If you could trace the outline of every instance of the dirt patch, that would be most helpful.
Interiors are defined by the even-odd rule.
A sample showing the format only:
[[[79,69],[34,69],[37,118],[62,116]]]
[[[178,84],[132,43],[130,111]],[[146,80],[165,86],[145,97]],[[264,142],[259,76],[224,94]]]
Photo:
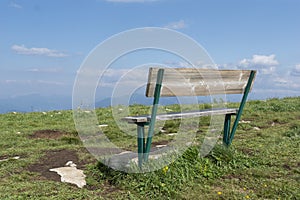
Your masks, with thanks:
[[[171,141],[165,140],[161,140],[163,141],[158,141],[152,142],[152,146],[154,147],[158,145],[166,145]]]
[[[49,151],[45,152],[45,154],[39,161],[39,162],[29,166],[28,169],[31,172],[35,172],[40,174],[42,178],[49,180],[58,181],[60,181],[61,178],[57,173],[49,171],[49,169],[65,166],[65,164],[69,161],[73,161],[77,166],[77,168],[82,169],[86,163],[84,163],[84,161],[79,160],[78,156],[76,151],[70,150],[57,150],[55,151]]]
[[[50,180],[54,181],[61,182],[61,177],[56,172],[52,172],[48,170],[50,169],[64,166],[68,161],[72,161],[76,164],[78,169],[85,170],[85,166],[88,164],[97,162],[97,160],[90,155],[87,150],[81,149],[77,151],[73,150],[64,149],[62,150],[56,150],[43,152],[46,154],[36,163],[31,165],[27,168],[28,171],[40,174],[38,179],[45,180]],[[98,194],[102,196],[104,195],[108,195],[115,192],[121,191],[121,190],[107,182],[108,183],[101,183],[90,185],[84,186],[89,190],[99,190],[100,187],[103,190]],[[86,159],[82,160],[79,159],[78,154],[83,154],[87,154]]]
[[[64,136],[70,135],[70,133],[65,132],[57,130],[39,130],[34,132],[33,133],[33,134],[29,136],[29,138],[34,139],[58,139],[63,137]]]
[[[0,155],[0,160],[8,159],[9,157],[5,155]]]
[[[291,166],[287,165],[289,164],[284,164],[282,167],[287,170],[292,170]]]
[[[239,181],[243,179],[244,178],[240,175],[236,174],[229,174],[224,176],[223,175],[222,179],[227,179]]]

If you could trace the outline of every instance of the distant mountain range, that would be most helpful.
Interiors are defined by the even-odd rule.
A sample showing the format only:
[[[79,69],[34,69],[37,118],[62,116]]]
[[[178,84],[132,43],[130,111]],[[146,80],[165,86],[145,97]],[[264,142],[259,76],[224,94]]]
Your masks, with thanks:
[[[38,94],[31,94],[29,95],[19,96],[10,98],[0,99],[0,113],[15,112],[37,112],[53,110],[68,110],[72,109],[72,96],[61,96],[59,95],[45,96]],[[129,100],[128,97],[118,97],[114,103],[115,105],[119,104],[128,105],[136,104],[151,105],[153,102],[153,98],[148,98],[144,96],[146,95],[140,94],[133,94]],[[111,105],[112,98],[108,98],[100,99],[96,99],[95,108],[103,107],[107,107]],[[177,98],[173,97],[171,98],[161,98],[159,103],[162,105],[174,104],[178,104]],[[241,95],[237,96],[234,95],[229,97],[231,98],[226,100],[228,101],[235,102],[239,102],[241,98]],[[201,97],[197,100],[200,102],[207,103],[211,102],[211,97],[209,96],[207,97]]]
[[[31,95],[27,95],[14,97],[4,99],[0,99],[0,113],[15,112],[31,112],[40,111],[59,110],[64,110],[71,109],[72,107],[72,99],[71,97],[55,95],[51,96],[44,96],[37,94],[29,94]]]
[[[45,96],[38,94],[31,94],[27,95],[12,97],[10,98],[0,99],[0,113],[17,112],[37,112],[53,110],[68,110],[72,109],[72,97],[55,95],[51,96]],[[153,98],[147,98],[143,95],[135,94],[129,100],[129,104],[136,104],[151,105],[153,102]],[[106,107],[111,106],[111,98],[104,98],[106,99],[96,100],[95,107],[97,108],[102,107]],[[176,98],[161,98],[160,104],[164,105],[171,104],[178,104]],[[119,97],[116,102],[120,102],[115,104],[125,104],[121,102],[127,102],[127,97]]]
[[[127,96],[122,97],[118,97],[115,101],[114,104],[118,105],[128,105],[137,104],[148,105],[152,105],[153,103],[153,98],[148,98],[141,94],[133,94],[129,100]],[[111,103],[112,99],[110,98],[105,98],[105,99],[98,101],[96,101],[95,107],[106,107],[111,106],[112,102]],[[174,97],[170,98],[161,98],[159,103],[162,105],[174,104],[178,104],[177,99]]]

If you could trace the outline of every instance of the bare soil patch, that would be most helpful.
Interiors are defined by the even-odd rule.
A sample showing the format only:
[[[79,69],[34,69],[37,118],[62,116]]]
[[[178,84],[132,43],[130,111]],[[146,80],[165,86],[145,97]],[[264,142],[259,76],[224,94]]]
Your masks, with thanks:
[[[158,145],[166,145],[171,141],[165,140],[161,140],[163,141],[156,141],[152,142],[152,146],[154,147]]]
[[[67,149],[64,149],[60,150],[46,151],[44,156],[36,163],[31,165],[28,167],[28,171],[33,172],[40,174],[40,175],[39,179],[46,180],[50,180],[59,182],[61,181],[61,177],[56,172],[52,172],[48,170],[50,169],[65,166],[65,165],[68,161],[72,161],[76,164],[78,169],[80,169],[85,170],[85,166],[88,164],[97,162],[97,160],[91,156],[87,156],[90,157],[84,160],[80,160],[78,156],[78,153],[86,153],[88,154],[87,150],[80,149],[79,151],[71,150]],[[115,192],[117,192],[121,191],[121,190],[107,182],[103,184],[88,185],[84,186],[89,190],[97,190],[101,187],[103,191],[98,194],[102,196],[105,195],[109,195]]]
[[[65,166],[65,164],[69,161],[73,161],[77,166],[77,168],[82,169],[86,163],[78,158],[77,152],[73,150],[67,150],[65,149],[63,150],[47,151],[43,157],[36,163],[29,166],[28,169],[31,172],[35,172],[40,174],[42,178],[49,180],[58,181],[60,181],[60,177],[57,173],[49,171],[49,169]]]

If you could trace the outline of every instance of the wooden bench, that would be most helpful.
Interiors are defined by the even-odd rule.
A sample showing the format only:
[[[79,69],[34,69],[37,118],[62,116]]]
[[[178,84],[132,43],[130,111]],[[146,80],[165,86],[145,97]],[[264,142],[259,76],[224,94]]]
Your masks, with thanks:
[[[251,90],[256,73],[254,70],[223,70],[207,69],[185,68],[150,68],[149,70],[147,87],[146,92],[146,97],[154,97],[151,115],[137,116],[129,116],[122,119],[128,122],[136,124],[138,137],[137,141],[138,145],[138,163],[141,168],[142,162],[148,160],[156,120],[168,120],[188,118],[204,116],[219,115],[225,115],[223,135],[223,142],[227,147],[231,144],[249,92]],[[204,96],[215,95],[217,94],[243,94],[242,100],[238,109],[226,108],[211,109],[183,112],[177,113],[157,114],[157,110],[160,97],[185,96]],[[144,127],[149,125],[147,139],[145,142],[145,134]],[[235,120],[231,128],[231,115],[236,115]]]

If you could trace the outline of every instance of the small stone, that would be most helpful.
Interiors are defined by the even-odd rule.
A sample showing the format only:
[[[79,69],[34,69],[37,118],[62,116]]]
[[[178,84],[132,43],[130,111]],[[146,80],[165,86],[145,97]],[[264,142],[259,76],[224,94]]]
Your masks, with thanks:
[[[107,127],[109,125],[105,124],[101,124],[103,125],[98,125],[98,127],[101,127],[99,128],[103,127]]]
[[[173,133],[166,134],[169,136],[173,136],[177,134],[174,133]]]
[[[254,127],[253,129],[257,131],[262,130],[258,127]]]
[[[158,154],[154,155],[149,155],[149,159],[156,160],[163,156],[163,154]]]
[[[156,145],[157,149],[158,148],[166,147],[168,145]]]
[[[20,156],[16,156],[11,158],[7,158],[0,160],[0,162],[2,162],[12,160],[16,160],[20,159]]]
[[[124,151],[120,153],[118,154],[121,155],[131,153],[131,151]]]
[[[74,162],[73,164],[73,161],[69,161],[64,165],[72,167],[76,167],[77,166]]]
[[[242,120],[238,123],[250,124],[252,122],[250,121],[246,121]]]

